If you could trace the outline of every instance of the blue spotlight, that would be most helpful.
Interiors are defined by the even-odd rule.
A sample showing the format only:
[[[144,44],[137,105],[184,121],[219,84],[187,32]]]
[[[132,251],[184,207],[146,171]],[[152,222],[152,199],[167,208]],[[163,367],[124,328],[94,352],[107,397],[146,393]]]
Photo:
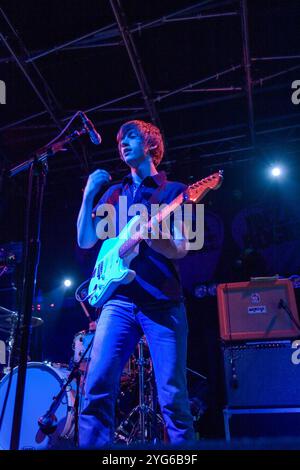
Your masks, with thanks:
[[[207,291],[210,296],[215,296],[217,293],[217,285],[215,283],[211,283],[213,284],[208,285]]]
[[[64,282],[64,286],[66,287],[70,287],[72,285],[72,281],[69,279],[65,279]]]
[[[208,286],[199,284],[194,287],[194,294],[196,298],[202,298],[206,296],[207,294],[207,287]]]

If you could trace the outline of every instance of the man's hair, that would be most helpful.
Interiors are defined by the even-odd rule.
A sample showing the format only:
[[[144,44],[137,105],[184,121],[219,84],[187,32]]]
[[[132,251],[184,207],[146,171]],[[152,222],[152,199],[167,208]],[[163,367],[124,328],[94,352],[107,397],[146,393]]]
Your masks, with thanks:
[[[141,120],[134,120],[124,123],[121,127],[117,135],[117,140],[120,152],[120,143],[122,139],[131,129],[138,130],[138,131],[142,137],[144,146],[149,153],[154,163],[155,167],[157,167],[161,161],[163,157],[164,151],[164,144],[162,136],[160,130],[156,126],[151,123],[146,122]]]

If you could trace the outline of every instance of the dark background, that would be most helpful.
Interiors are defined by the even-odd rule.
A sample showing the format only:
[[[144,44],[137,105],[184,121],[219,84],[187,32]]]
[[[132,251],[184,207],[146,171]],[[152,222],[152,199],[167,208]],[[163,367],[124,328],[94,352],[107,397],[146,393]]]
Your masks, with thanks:
[[[224,184],[218,191],[209,193],[205,200],[205,244],[201,251],[190,254],[180,262],[190,324],[189,367],[207,376],[210,388],[208,417],[203,425],[205,435],[221,435],[220,411],[223,400],[219,334],[216,296],[208,293],[202,298],[194,296],[194,289],[198,284],[213,288],[219,282],[247,280],[252,275],[279,275],[283,277],[300,274],[299,187],[299,107],[291,102],[292,82],[300,79],[299,40],[300,3],[296,0],[203,1],[187,0],[142,2],[135,0],[121,1],[117,4],[130,50],[129,55],[109,0],[89,0],[85,2],[65,0],[47,2],[2,0],[0,16],[0,79],[6,83],[6,105],[0,105],[0,245],[23,241],[27,176],[23,173],[12,179],[5,177],[5,171],[31,156],[37,149],[56,137],[77,110],[84,110],[102,135],[103,143],[98,148],[85,138],[49,162],[49,171],[43,211],[42,246],[34,314],[42,317],[45,324],[34,331],[32,358],[68,363],[72,353],[72,343],[75,333],[87,327],[87,321],[80,306],[74,300],[74,287],[66,291],[61,282],[68,276],[76,286],[89,276],[98,250],[86,252],[78,248],[76,242],[76,220],[87,175],[97,168],[105,168],[117,182],[127,173],[126,166],[119,160],[115,136],[121,124],[128,119],[139,118],[156,122],[163,129],[166,145],[166,155],[161,167],[171,179],[190,184],[220,169],[224,169]],[[10,288],[22,268],[19,264],[16,271],[1,276],[1,305],[14,309],[15,293]],[[284,176],[276,180],[269,176],[272,164],[281,164]],[[138,80],[131,61],[138,63]],[[15,250],[17,245],[5,245],[6,249]],[[78,128],[80,122],[76,121],[71,129]]]

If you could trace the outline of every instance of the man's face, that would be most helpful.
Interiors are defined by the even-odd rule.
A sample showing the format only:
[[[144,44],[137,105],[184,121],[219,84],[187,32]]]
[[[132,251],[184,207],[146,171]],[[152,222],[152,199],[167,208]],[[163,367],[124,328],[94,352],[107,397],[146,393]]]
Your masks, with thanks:
[[[120,153],[125,163],[130,166],[135,167],[147,158],[146,152],[145,151],[145,147],[142,136],[138,130],[139,129],[132,128],[126,132],[122,138],[119,143],[119,147]]]

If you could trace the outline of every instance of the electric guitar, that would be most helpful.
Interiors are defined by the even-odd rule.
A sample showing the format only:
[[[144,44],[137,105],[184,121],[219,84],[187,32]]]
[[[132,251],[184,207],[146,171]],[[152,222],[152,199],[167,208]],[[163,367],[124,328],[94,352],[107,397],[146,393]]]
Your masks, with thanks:
[[[99,252],[89,285],[87,298],[91,306],[96,307],[100,307],[110,298],[112,294],[120,284],[128,284],[134,280],[136,274],[135,271],[130,269],[130,263],[139,254],[139,243],[144,239],[136,231],[136,227],[140,220],[140,215],[135,215],[127,224],[116,238],[111,238],[104,241]],[[150,233],[154,217],[159,222],[161,222],[181,205],[187,202],[197,203],[202,199],[209,190],[215,190],[220,187],[223,179],[222,170],[187,187],[184,192],[178,195],[170,204],[166,205],[146,222],[146,230]]]

